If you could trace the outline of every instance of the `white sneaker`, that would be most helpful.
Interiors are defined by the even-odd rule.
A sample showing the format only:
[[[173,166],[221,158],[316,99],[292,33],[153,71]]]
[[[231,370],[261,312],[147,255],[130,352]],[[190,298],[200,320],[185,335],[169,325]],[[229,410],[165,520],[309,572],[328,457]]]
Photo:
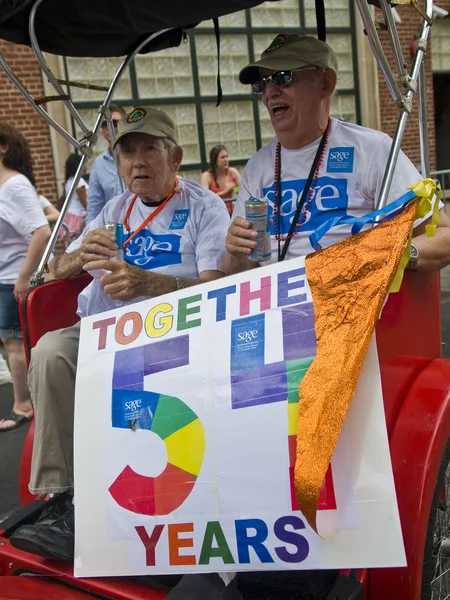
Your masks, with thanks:
[[[12,377],[10,372],[6,361],[0,353],[0,385],[13,382],[12,381]]]

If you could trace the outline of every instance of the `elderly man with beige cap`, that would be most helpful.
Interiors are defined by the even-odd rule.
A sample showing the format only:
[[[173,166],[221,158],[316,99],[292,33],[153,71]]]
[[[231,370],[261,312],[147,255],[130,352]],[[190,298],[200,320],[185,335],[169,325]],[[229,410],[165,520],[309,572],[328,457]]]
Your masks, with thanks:
[[[239,75],[241,83],[250,85],[254,93],[259,95],[269,114],[276,137],[251,158],[243,171],[240,189],[227,239],[226,273],[234,273],[257,267],[258,263],[249,260],[248,256],[256,245],[256,233],[245,218],[245,200],[251,196],[268,199],[272,248],[270,263],[314,252],[308,236],[329,219],[348,215],[358,217],[375,210],[392,141],[386,134],[330,117],[330,110],[338,76],[338,62],[334,51],[325,43],[313,37],[296,34],[279,34],[257,61],[243,68]],[[423,222],[417,223],[408,267],[417,270],[438,270],[450,262],[450,221],[442,209],[435,238],[426,238]],[[401,151],[396,167],[388,199],[388,203],[402,196],[409,187],[421,179],[421,174]],[[351,235],[351,226],[340,226],[329,231],[320,243],[324,247],[329,246]]]
[[[70,279],[84,270],[92,273],[94,279],[79,296],[78,314],[82,317],[222,277],[226,234],[229,224],[228,212],[222,200],[216,195],[198,184],[177,176],[182,159],[182,148],[178,146],[175,124],[165,112],[151,108],[136,108],[120,120],[116,142],[120,173],[129,189],[110,201],[62,256],[55,258],[49,266],[56,279]],[[34,494],[55,494],[36,523],[20,527],[9,540],[15,547],[50,559],[73,560],[74,545],[73,466],[73,422],[75,381],[80,329],[78,325],[46,334],[33,350],[29,374],[29,384],[35,411],[36,424],[29,489]],[[115,236],[103,226],[111,222],[123,225],[123,238]]]

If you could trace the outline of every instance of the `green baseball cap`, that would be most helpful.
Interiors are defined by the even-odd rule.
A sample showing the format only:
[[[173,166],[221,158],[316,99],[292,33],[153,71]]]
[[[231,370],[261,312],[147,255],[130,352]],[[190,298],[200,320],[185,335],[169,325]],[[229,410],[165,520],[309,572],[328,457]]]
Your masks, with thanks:
[[[338,71],[338,64],[336,55],[332,49],[324,42],[312,36],[304,36],[300,34],[278,34],[267,49],[262,52],[260,60],[248,65],[241,70],[239,74],[239,79],[242,84],[250,84],[262,78],[259,72],[259,68],[267,68],[275,71],[295,69],[308,66],[315,66],[326,70],[330,69],[336,72]]]
[[[118,133],[114,145],[124,136],[129,133],[137,132],[144,133],[161,138],[168,138],[177,144],[176,135],[176,127],[173,121],[164,111],[149,107],[137,107],[123,117],[118,124]]]

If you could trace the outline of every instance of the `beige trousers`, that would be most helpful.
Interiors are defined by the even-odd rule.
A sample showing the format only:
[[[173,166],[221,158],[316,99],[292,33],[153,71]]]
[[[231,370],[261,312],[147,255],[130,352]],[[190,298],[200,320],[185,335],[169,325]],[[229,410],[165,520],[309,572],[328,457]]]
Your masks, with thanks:
[[[41,338],[31,354],[28,382],[35,413],[35,431],[29,489],[32,494],[60,493],[66,491],[73,491],[73,439],[75,382],[80,330],[80,322],[71,327],[47,333]]]

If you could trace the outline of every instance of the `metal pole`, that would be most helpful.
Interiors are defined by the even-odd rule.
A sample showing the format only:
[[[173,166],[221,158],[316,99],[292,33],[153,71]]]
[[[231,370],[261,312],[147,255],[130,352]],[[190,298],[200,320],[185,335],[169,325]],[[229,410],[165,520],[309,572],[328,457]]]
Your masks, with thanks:
[[[414,91],[411,86],[398,104],[401,110],[398,122],[386,166],[379,195],[376,206],[377,209],[385,207],[387,203],[390,188],[394,174],[403,136],[414,95]],[[410,79],[414,82],[417,82],[421,67],[424,58],[430,26],[428,22],[424,20],[421,29],[419,38],[417,41],[416,50],[410,75]],[[425,12],[431,18],[433,7],[433,0],[425,0]],[[356,0],[359,8],[364,10],[364,3],[366,8],[365,15],[370,14],[366,0]],[[375,55],[378,61],[375,49],[374,51]],[[428,142],[427,138],[424,142]]]
[[[41,260],[33,282],[37,284],[41,283],[43,279],[43,275],[46,269],[48,259],[51,253],[65,215],[74,192],[77,188],[83,169],[89,157],[85,152],[75,175],[74,180],[66,198],[43,256]],[[111,83],[103,104],[107,108],[111,101],[117,86],[123,74],[139,51],[152,40],[170,30],[164,29],[151,35],[140,43],[135,49],[122,63],[118,69]],[[104,116],[104,112],[100,112],[94,125],[92,133],[90,131],[85,146],[89,149],[93,147]],[[27,90],[22,86],[19,91],[23,91],[28,94]],[[33,104],[34,108],[40,112],[40,107]],[[61,128],[65,134],[66,132],[58,124],[58,132]],[[75,141],[80,148],[81,145]]]
[[[404,77],[406,74],[406,64],[401,47],[401,45],[392,11],[392,7],[388,4],[386,0],[379,0],[380,4],[387,26],[387,30],[397,70],[400,77]]]
[[[35,32],[35,20],[37,9],[44,0],[37,0],[32,7],[29,18],[29,34],[32,48],[42,70],[51,84],[59,95],[65,95],[65,93],[58,81],[54,76],[41,51]],[[72,116],[79,125],[84,135],[88,134],[88,129],[79,113],[74,106],[71,100],[62,100]]]
[[[428,138],[427,110],[426,103],[425,69],[424,62],[422,62],[419,73],[418,84],[418,100],[419,122],[420,147],[421,155],[421,167],[422,177],[427,178],[430,176],[430,160]]]
[[[380,193],[376,206],[377,210],[386,206],[389,192],[396,166],[401,147],[402,140],[406,126],[407,121],[409,114],[406,110],[401,112],[393,139],[385,170],[383,177]]]
[[[380,69],[384,77],[390,92],[394,100],[397,104],[401,102],[402,94],[393,74],[385,55],[375,27],[367,0],[356,0],[357,5],[366,31],[371,48]]]

